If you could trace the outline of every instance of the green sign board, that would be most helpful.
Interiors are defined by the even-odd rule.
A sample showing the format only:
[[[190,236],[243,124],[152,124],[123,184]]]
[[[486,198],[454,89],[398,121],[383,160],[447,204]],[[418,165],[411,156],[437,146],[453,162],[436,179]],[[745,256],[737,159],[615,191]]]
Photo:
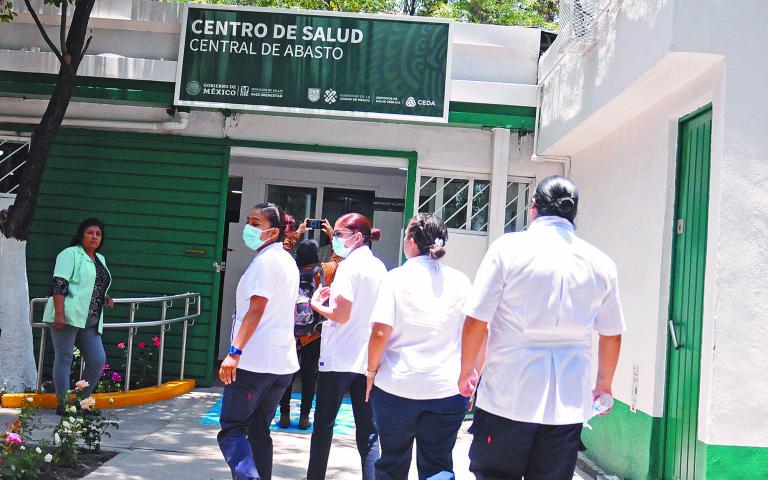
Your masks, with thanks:
[[[448,117],[451,29],[448,21],[434,19],[343,14],[240,7],[190,5],[185,10],[175,91],[175,104],[182,106],[346,116],[417,121],[444,122]]]

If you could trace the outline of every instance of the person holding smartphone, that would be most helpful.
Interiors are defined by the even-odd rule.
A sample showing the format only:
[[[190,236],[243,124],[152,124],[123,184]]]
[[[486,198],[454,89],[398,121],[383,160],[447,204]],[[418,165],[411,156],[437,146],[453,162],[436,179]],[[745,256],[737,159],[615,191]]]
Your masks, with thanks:
[[[307,476],[307,480],[321,480],[325,478],[333,434],[334,423],[345,394],[350,394],[355,421],[357,446],[361,459],[363,480],[373,480],[375,476],[375,463],[379,457],[378,435],[374,423],[370,404],[365,401],[368,342],[371,330],[370,322],[380,282],[387,271],[385,266],[371,251],[372,242],[380,239],[381,231],[372,227],[370,222],[363,214],[351,213],[338,218],[335,225],[332,244],[335,253],[345,259],[339,266],[332,286],[318,289],[312,299],[312,308],[326,318],[322,332],[316,407]]]

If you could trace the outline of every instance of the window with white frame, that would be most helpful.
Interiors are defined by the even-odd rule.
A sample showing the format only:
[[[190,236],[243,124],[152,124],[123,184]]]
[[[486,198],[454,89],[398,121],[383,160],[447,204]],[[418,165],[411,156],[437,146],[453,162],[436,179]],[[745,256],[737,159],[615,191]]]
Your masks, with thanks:
[[[533,178],[521,177],[511,177],[507,182],[504,232],[509,233],[523,230],[528,224],[530,202],[534,180]]]
[[[422,174],[420,180],[418,212],[434,213],[441,217],[449,229],[484,234],[488,231],[490,196],[490,182],[487,176],[450,176],[438,174]],[[521,231],[527,225],[529,204],[533,179],[525,177],[510,177],[507,183],[504,232]]]
[[[422,175],[420,183],[419,196],[419,212],[433,213],[441,217],[449,229],[453,229],[476,232],[487,232],[488,210],[490,194],[490,183],[487,178],[457,177]]]
[[[6,138],[0,137],[0,194],[16,194],[18,190],[20,177],[26,164],[29,147],[29,140],[21,138]]]

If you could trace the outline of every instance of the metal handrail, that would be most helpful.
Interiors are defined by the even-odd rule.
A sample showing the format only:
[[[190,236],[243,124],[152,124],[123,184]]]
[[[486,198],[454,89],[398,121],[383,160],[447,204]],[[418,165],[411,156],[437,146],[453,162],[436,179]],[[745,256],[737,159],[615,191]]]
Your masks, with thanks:
[[[103,329],[128,329],[127,353],[124,391],[130,391],[131,364],[133,353],[133,339],[139,328],[160,327],[160,344],[159,351],[157,385],[161,385],[162,381],[165,339],[165,333],[170,330],[172,324],[183,323],[183,327],[180,372],[180,379],[184,379],[184,375],[188,329],[201,314],[201,308],[200,293],[186,293],[182,294],[152,297],[116,298],[112,301],[116,304],[129,304],[129,322],[113,323],[102,323]],[[38,369],[36,387],[36,392],[40,392],[45,353],[45,337],[49,324],[34,321],[35,305],[46,304],[50,297],[30,299],[30,306],[29,321],[32,328],[40,328],[41,332],[38,359]],[[161,318],[157,320],[135,322],[135,315],[141,305],[150,303],[161,303]],[[184,300],[184,316],[167,319],[167,311],[176,300]],[[84,360],[81,355],[81,377],[84,367]],[[196,304],[196,312],[190,314],[190,308]]]

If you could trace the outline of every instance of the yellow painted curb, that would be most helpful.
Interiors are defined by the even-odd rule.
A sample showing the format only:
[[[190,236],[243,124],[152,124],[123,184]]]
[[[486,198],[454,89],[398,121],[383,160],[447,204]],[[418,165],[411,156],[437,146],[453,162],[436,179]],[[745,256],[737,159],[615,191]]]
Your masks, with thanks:
[[[102,409],[117,408],[142,405],[170,399],[191,391],[195,388],[195,379],[190,379],[170,381],[158,386],[139,389],[126,392],[96,393],[92,395],[96,400],[95,408]],[[28,398],[32,398],[31,405],[40,408],[56,408],[57,402],[55,394],[39,394],[29,393],[27,394],[6,394],[2,396],[2,407],[7,408],[19,408],[28,403]]]

